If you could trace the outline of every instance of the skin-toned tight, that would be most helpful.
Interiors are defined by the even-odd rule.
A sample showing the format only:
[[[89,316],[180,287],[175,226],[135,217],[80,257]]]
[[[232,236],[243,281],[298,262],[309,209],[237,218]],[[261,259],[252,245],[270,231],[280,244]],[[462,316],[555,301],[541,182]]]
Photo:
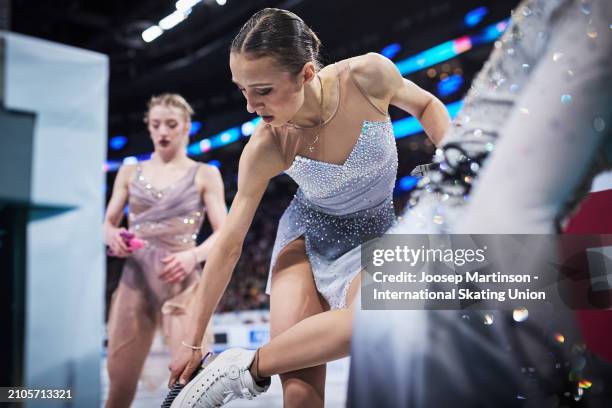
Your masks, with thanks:
[[[184,337],[183,329],[186,324],[187,314],[179,315],[162,315],[160,311],[154,309],[141,290],[132,288],[121,282],[113,297],[108,327],[108,369],[110,384],[106,408],[118,408],[129,407],[134,399],[140,375],[161,319],[169,334],[166,340],[172,359],[182,346],[181,342]]]

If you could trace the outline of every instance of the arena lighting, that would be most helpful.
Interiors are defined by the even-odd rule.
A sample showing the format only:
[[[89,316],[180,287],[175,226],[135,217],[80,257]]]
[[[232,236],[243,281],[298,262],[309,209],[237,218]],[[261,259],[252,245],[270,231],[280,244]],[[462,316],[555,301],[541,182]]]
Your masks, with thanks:
[[[176,2],[175,7],[177,11],[184,12],[190,11],[195,5],[201,2],[201,0],[180,0]]]
[[[397,185],[400,191],[406,192],[411,190],[415,187],[418,182],[418,178],[411,176],[404,176],[399,179]]]
[[[174,27],[186,19],[190,13],[191,9],[186,9],[188,10],[182,11],[177,10],[172,13],[159,21],[159,26],[164,30],[168,30]]]
[[[456,74],[447,77],[440,81],[437,86],[438,92],[439,97],[445,97],[453,94],[458,91],[461,87],[463,83],[463,79],[461,75]]]
[[[224,132],[224,133],[220,135],[220,142],[224,144],[225,144],[229,143],[232,138],[231,134],[227,132]]]
[[[199,149],[199,152],[203,153],[211,150],[212,147],[210,139],[204,139],[202,140],[194,146],[195,148]],[[199,154],[197,153],[196,153],[194,154]],[[189,153],[189,148],[188,151]]]
[[[160,36],[163,32],[162,28],[156,25],[155,25],[148,28],[142,32],[142,38],[146,43],[150,43],[151,42]]]
[[[402,75],[406,75],[451,59],[470,50],[476,45],[492,42],[500,36],[507,26],[508,20],[503,20],[495,24],[489,26],[482,30],[479,34],[472,36],[465,36],[446,42],[400,61],[396,62],[397,67]]]
[[[135,156],[129,156],[120,161],[114,161],[106,162],[103,168],[106,172],[113,172],[118,170],[121,165],[126,164],[126,165],[131,164],[136,164],[142,161],[149,160],[151,157],[151,153],[148,153]]]
[[[495,41],[503,32],[508,24],[509,18],[486,27],[478,35],[461,37],[444,43],[395,63],[403,76],[447,60],[467,51],[475,46]],[[238,140],[241,133],[243,137],[249,137],[261,118],[257,117],[248,122],[192,144],[188,146],[187,153],[191,156],[197,156]],[[394,131],[397,139],[421,132],[422,128],[418,121],[413,117],[409,117],[393,122]],[[464,101],[459,101],[446,105],[451,118],[455,117]],[[122,162],[107,162],[107,171],[116,171]],[[228,142],[222,141],[220,136],[227,132],[231,133],[231,137],[224,137]]]
[[[126,165],[132,164],[136,164],[138,161],[138,159],[134,156],[128,156],[123,159],[122,163]]]
[[[227,2],[227,0],[216,0],[217,4],[221,6],[225,5]]]
[[[484,18],[488,13],[488,9],[483,6],[470,11],[465,15],[464,20],[466,26],[471,27],[477,26]]]
[[[229,129],[214,136],[210,137],[211,145],[211,149],[215,149],[237,141],[241,137],[240,127],[235,127]]]
[[[242,124],[241,126],[232,128],[218,134],[209,138],[204,139],[200,142],[196,142],[188,146],[187,151],[189,155],[198,155],[217,148],[224,146],[237,140],[241,137],[247,137],[251,136],[257,124],[261,121],[261,117],[257,117]],[[202,143],[203,141],[206,141],[203,146]]]
[[[505,29],[509,23],[509,19],[503,20],[493,25],[487,27],[478,35],[473,36],[471,39],[472,45],[475,46],[482,44],[491,42],[496,40],[499,36]]]
[[[247,121],[249,122],[245,122],[241,127],[241,129],[242,135],[246,137],[251,136],[255,128],[255,125],[251,122],[253,121]]]
[[[390,59],[391,59],[397,55],[397,54],[401,49],[401,45],[398,43],[394,43],[389,45],[388,45],[381,50],[381,54]]]
[[[171,29],[186,19],[191,12],[192,7],[202,1],[200,0],[179,0],[175,5],[176,9],[174,12],[160,20],[158,25],[151,26],[142,32],[142,37],[145,42],[150,43],[164,33],[164,30],[168,30]]]
[[[122,135],[119,135],[112,137],[109,142],[109,145],[112,150],[119,150],[123,148],[127,143],[127,137]]]
[[[198,121],[193,121],[190,129],[189,135],[192,136],[198,133],[200,130],[202,126],[202,123]]]

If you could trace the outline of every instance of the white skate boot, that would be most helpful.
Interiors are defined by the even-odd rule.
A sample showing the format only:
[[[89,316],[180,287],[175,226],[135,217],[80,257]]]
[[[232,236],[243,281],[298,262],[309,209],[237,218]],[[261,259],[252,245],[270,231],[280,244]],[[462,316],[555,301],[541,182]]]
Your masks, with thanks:
[[[256,384],[248,369],[255,356],[255,351],[237,348],[233,348],[222,352],[182,389],[177,397],[172,403],[171,408],[206,408],[219,407],[234,399],[241,398],[251,399],[267,390],[270,384],[270,380],[263,386]]]

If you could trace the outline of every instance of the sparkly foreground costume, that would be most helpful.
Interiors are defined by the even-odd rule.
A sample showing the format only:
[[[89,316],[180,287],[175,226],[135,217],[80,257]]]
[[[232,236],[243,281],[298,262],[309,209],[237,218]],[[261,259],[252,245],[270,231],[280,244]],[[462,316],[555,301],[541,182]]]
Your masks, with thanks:
[[[181,336],[184,316],[191,295],[195,289],[200,271],[199,265],[180,283],[169,284],[158,278],[165,265],[160,261],[170,254],[189,249],[194,247],[197,234],[204,218],[204,210],[201,196],[194,182],[199,165],[194,165],[183,177],[174,184],[162,190],[155,189],[144,177],[140,166],[137,167],[135,179],[129,183],[129,228],[139,238],[147,242],[145,247],[136,251],[126,259],[119,286],[113,296],[108,326],[108,344],[109,366],[112,359],[123,359],[138,367],[143,364],[136,355],[146,354],[157,327],[161,324],[164,337],[171,343],[171,337]],[[155,387],[167,377],[167,370],[162,370],[163,376],[143,372],[143,378],[151,387]]]
[[[272,256],[267,292],[271,289],[271,275],[278,255],[288,243],[302,236],[317,288],[332,309],[346,307],[346,295],[351,281],[361,269],[360,244],[381,235],[391,226],[395,219],[392,201],[392,193],[395,182],[398,158],[391,122],[386,112],[380,111],[367,97],[352,76],[348,60],[329,67],[337,71],[339,102],[335,113],[323,124],[315,150],[324,154],[320,160],[299,155],[300,141],[313,139],[312,130],[288,126],[275,129],[275,137],[280,150],[288,158],[294,157],[289,168],[285,172],[300,186],[294,198],[280,220]],[[338,143],[349,134],[353,147],[345,161],[339,164],[325,161],[326,146]]]
[[[610,126],[588,135],[589,142],[600,146],[584,150],[589,156],[594,148],[597,158],[585,158],[590,164],[569,173],[568,181],[555,197],[547,196],[547,208],[532,206],[537,200],[530,194],[517,195],[515,191],[525,186],[525,180],[543,180],[530,187],[539,191],[547,190],[545,183],[560,182],[551,176],[555,168],[544,165],[550,161],[550,153],[561,139],[568,144],[572,135],[561,136],[560,118],[551,118],[547,128],[533,122],[544,117],[543,112],[572,113],[578,103],[587,108],[569,89],[593,74],[597,66],[609,64],[609,51],[604,50],[611,30],[596,26],[595,0],[558,0],[542,1],[522,1],[512,16],[512,22],[500,40],[495,42],[492,54],[474,80],[466,97],[464,106],[455,119],[436,153],[435,160],[440,167],[422,179],[417,190],[412,195],[404,216],[409,220],[398,229],[399,233],[451,233],[458,221],[465,221],[464,209],[466,202],[471,202],[472,185],[477,187],[480,172],[490,156],[495,156],[503,132],[509,133],[500,144],[508,144],[522,136],[523,147],[514,147],[515,154],[506,155],[505,174],[489,175],[498,178],[488,184],[498,186],[483,193],[488,199],[497,198],[498,205],[492,207],[482,225],[488,227],[496,223],[503,232],[551,232],[555,224],[545,223],[553,216],[558,221],[566,215],[579,198],[579,190],[587,191],[593,175],[612,165],[612,140],[604,137]],[[548,70],[554,70],[555,77],[541,73],[541,97],[529,107],[523,103],[525,89],[530,86],[536,71],[543,62],[549,62]],[[529,216],[520,219],[507,216],[503,224],[497,215],[501,206],[510,211],[510,204],[520,202],[522,207],[514,212],[520,212],[530,205]],[[554,25],[566,24],[571,17],[575,19],[573,33],[553,43],[551,37]],[[578,63],[581,56],[571,56],[567,47],[580,41],[583,47],[574,47],[576,53],[589,52],[593,59],[590,66]],[[529,157],[535,142],[549,145],[541,150],[549,156],[541,158]],[[521,231],[517,229],[521,222],[538,219],[538,231],[528,227]],[[590,130],[597,126],[597,113],[586,119],[580,124]],[[483,214],[474,210],[475,221],[464,225],[472,232],[476,231],[478,220]],[[574,17],[561,16],[564,7],[573,8]],[[522,166],[523,159],[531,160],[531,166]],[[541,136],[545,131],[551,136],[545,140]],[[559,161],[578,159],[570,156]],[[515,129],[508,128],[507,123],[514,124]],[[546,85],[553,81],[557,87]],[[517,124],[524,128],[516,129]]]
[[[515,9],[510,25],[470,89],[465,104],[438,152],[439,171],[433,171],[421,184],[402,220],[392,232],[409,234],[451,232],[478,233],[551,233],[555,222],[592,168],[606,153],[609,164],[612,151],[609,125],[612,120],[609,86],[612,76],[612,3],[606,0],[526,0]],[[446,406],[471,407],[475,406],[542,407],[577,406],[612,407],[612,368],[588,350],[576,325],[573,311],[543,309],[525,312],[440,310],[386,311],[358,311],[354,326],[348,405],[352,407],[387,406],[433,407]],[[469,187],[479,177],[473,194]]]

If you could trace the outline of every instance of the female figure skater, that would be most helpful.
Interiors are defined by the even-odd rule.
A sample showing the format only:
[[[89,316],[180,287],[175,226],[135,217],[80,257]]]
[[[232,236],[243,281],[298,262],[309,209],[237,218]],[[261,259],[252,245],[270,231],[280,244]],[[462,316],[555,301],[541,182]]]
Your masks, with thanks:
[[[352,310],[361,272],[360,244],[385,232],[394,221],[392,198],[397,166],[397,152],[388,108],[391,103],[417,117],[434,143],[438,144],[450,121],[444,105],[432,95],[404,79],[391,61],[374,53],[344,60],[320,69],[318,59],[319,39],[296,14],[280,9],[265,9],[253,15],[231,44],[230,63],[233,80],[246,98],[247,110],[263,117],[240,158],[238,192],[202,275],[202,284],[196,292],[197,303],[185,341],[192,349],[185,347],[172,363],[170,385],[178,380],[185,384],[200,364],[199,340],[228,282],[240,254],[243,240],[270,178],[284,171],[296,181],[300,188],[280,221],[270,267],[269,289],[271,296],[271,342],[255,352],[237,349],[225,351],[183,389],[172,406],[183,406],[198,400],[202,406],[216,406],[237,397],[251,397],[266,390],[270,375],[281,374],[285,407],[323,407],[324,398],[325,362],[348,355],[351,331]]]
[[[185,155],[193,110],[183,97],[176,94],[163,94],[150,99],[145,119],[154,147],[154,152],[150,160],[136,165],[124,165],[119,170],[108,206],[104,224],[105,240],[114,256],[127,258],[119,285],[113,297],[108,326],[108,371],[111,385],[106,407],[128,407],[133,400],[139,376],[148,353],[157,327],[160,322],[172,357],[175,355],[185,335],[184,326],[189,299],[196,287],[201,263],[207,259],[212,245],[226,216],[223,184],[219,171],[215,167],[195,162]],[[204,217],[207,210],[214,233],[199,246],[195,247],[195,239]],[[129,201],[129,232],[119,227],[126,201]],[[143,248],[134,250],[132,234],[145,243]],[[197,343],[202,341],[203,331]]]

